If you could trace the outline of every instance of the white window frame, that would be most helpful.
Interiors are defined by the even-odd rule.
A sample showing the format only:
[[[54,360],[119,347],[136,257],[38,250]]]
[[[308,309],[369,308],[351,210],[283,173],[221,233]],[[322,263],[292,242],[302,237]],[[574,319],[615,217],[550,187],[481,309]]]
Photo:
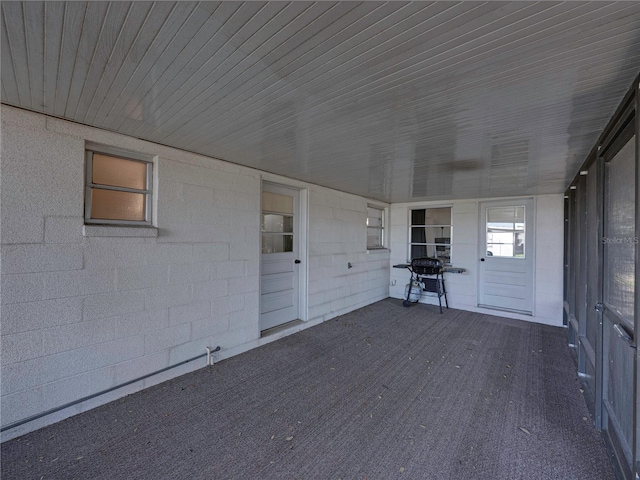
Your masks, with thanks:
[[[453,205],[432,205],[434,206],[412,207],[408,209],[408,241],[407,262],[410,263],[412,259],[412,246],[416,245],[428,247],[432,246],[436,248],[443,246],[449,248],[449,260],[443,264],[449,266],[453,264],[453,251],[452,247],[453,233]],[[412,228],[416,227],[435,228],[435,227],[448,228],[450,232],[449,243],[438,243],[432,242],[416,243],[412,242]],[[425,210],[425,219],[426,217],[426,211],[433,209],[440,209],[443,208],[450,208],[450,224],[435,224],[415,225],[412,222],[412,212],[418,210]]]
[[[372,204],[367,204],[367,232],[368,234],[369,228],[380,228],[380,246],[369,246],[368,241],[369,235],[367,234],[367,250],[381,250],[386,248],[386,243],[387,239],[385,234],[386,224],[387,209],[383,206]],[[368,226],[369,214],[369,209],[373,209],[381,211],[381,221],[382,225],[380,227],[372,226]]]
[[[88,145],[85,151],[85,165],[86,169],[85,184],[85,224],[94,225],[131,226],[152,226],[153,198],[153,161],[138,155],[110,148],[92,147]],[[92,205],[91,192],[95,189],[99,189],[144,194],[145,196],[145,221],[138,221],[114,219],[97,219],[91,218],[91,209]],[[100,154],[146,164],[146,189],[135,189],[131,188],[97,184],[93,184],[93,156],[94,152]]]

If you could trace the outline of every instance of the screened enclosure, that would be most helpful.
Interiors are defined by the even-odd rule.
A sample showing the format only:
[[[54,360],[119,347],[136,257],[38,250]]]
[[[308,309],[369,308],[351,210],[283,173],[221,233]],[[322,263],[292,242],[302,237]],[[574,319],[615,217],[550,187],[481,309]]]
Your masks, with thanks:
[[[565,251],[564,320],[567,328],[569,344],[575,351],[579,376],[583,384],[585,397],[597,428],[602,430],[615,459],[616,467],[621,478],[635,478],[640,471],[638,380],[639,375],[637,341],[639,332],[636,314],[639,294],[637,289],[639,248],[638,155],[639,122],[638,117],[638,78],[629,91],[565,195]]]

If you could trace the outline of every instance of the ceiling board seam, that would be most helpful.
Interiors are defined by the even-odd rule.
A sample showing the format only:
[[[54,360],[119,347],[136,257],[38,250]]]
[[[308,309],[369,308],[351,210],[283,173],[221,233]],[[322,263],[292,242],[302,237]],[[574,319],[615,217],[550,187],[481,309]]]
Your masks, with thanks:
[[[343,133],[345,133],[345,129],[343,125],[332,125],[322,130],[317,130],[313,131],[320,136],[325,136],[333,130]],[[387,107],[380,107],[378,110],[372,111],[365,116],[358,118],[359,122],[363,122],[366,123],[370,117],[376,118]],[[553,110],[564,104],[561,102],[554,101],[553,105],[548,105],[541,107],[535,107],[538,111],[541,114],[548,110]],[[243,128],[243,130],[249,130],[253,132],[252,136],[258,137],[262,137],[262,132],[249,125]],[[215,144],[224,144],[225,142],[221,140],[216,140],[199,147],[195,149],[204,149]],[[281,130],[276,130],[274,131],[270,129],[269,133],[272,135],[278,135]],[[498,117],[493,116],[497,121],[507,117],[508,113]],[[426,128],[432,126],[431,124],[420,124]],[[535,97],[538,93],[532,92],[529,97]],[[573,101],[569,99],[563,102],[569,104]],[[397,113],[402,115],[402,110]],[[598,124],[601,124],[600,119],[598,119]],[[434,120],[435,124],[437,124],[437,120]],[[283,129],[287,129],[286,125]],[[375,137],[375,133],[371,135]],[[526,99],[528,97],[521,97]],[[282,150],[286,150],[284,147]],[[410,106],[406,108],[411,108]]]
[[[98,83],[95,88],[94,93],[98,91],[103,80],[104,79],[106,70],[113,57],[115,51],[121,38],[134,4],[130,2],[125,16],[119,29],[118,34],[109,53],[109,56],[104,63]],[[81,102],[80,101],[84,94],[84,89],[86,85],[86,80],[90,77],[91,67],[93,64],[93,60],[95,57],[95,53],[98,49],[102,32],[96,44],[96,48],[94,52],[89,69],[85,78],[85,82],[78,101],[74,115],[74,119],[77,115],[79,106]],[[93,102],[95,98],[95,95],[91,95],[91,100],[82,121],[84,122]],[[106,24],[109,13],[107,10],[104,23]]]
[[[66,106],[73,81],[73,76],[77,63],[78,52],[80,47],[80,42],[84,29],[84,25],[86,20],[88,8],[88,2],[84,2],[84,7],[82,17],[82,21],[80,26],[80,30],[75,47],[75,55],[73,55],[73,66],[70,70],[69,75],[69,82],[66,95],[58,95],[61,89],[57,83],[56,86],[56,91],[54,109],[53,108],[54,113],[61,111],[61,116],[63,116],[66,111]],[[59,60],[58,76],[63,71],[61,67],[63,61],[64,43],[65,33],[70,16],[72,15],[71,8],[67,8],[69,4],[65,1],[65,9],[64,26],[62,31],[61,54]],[[58,108],[58,100],[60,97],[60,108]],[[70,41],[70,46],[74,43]]]
[[[59,46],[57,54],[57,58],[56,67],[54,88],[53,95],[53,99],[50,110],[52,112],[54,111],[58,100],[58,96],[59,88],[58,90],[61,66],[62,54],[64,47],[64,33],[67,20],[67,4],[66,2],[62,4],[63,13],[62,18],[62,25],[60,29],[60,37]],[[45,6],[45,16],[44,20],[45,24],[45,31],[46,29],[46,22],[47,18],[46,11],[46,4]],[[43,67],[43,75],[46,75],[46,69]],[[46,43],[46,34],[42,41]],[[45,90],[45,96],[46,94],[46,88]]]
[[[18,87],[18,83],[16,70],[15,65],[15,57],[11,40],[9,33],[8,35],[7,17],[4,5],[0,1],[0,8],[2,8],[2,21],[4,25],[4,28],[9,46],[9,50],[11,58],[12,70],[17,93],[18,95],[18,100],[20,100],[20,91]]]
[[[396,66],[392,67],[388,67],[384,70],[391,70],[391,73],[382,78],[387,78],[391,76],[399,77],[404,69],[415,67],[416,64],[424,63],[432,60],[432,57],[418,62],[412,61],[418,56],[422,56],[428,52],[420,53],[402,62],[405,63],[409,63],[410,65],[399,70],[398,70]],[[344,93],[334,95],[330,101],[334,103],[339,103],[342,101],[341,97],[345,95],[353,96],[354,91],[352,84],[348,87],[343,87]],[[380,72],[375,72],[371,75],[370,75],[364,79],[360,80],[361,85],[356,89],[370,92],[372,84],[376,82],[375,80],[366,84],[362,83],[367,79],[380,74]],[[436,55],[439,56],[446,56],[447,61],[451,59],[450,50]],[[465,44],[457,45],[456,48],[462,48]],[[488,55],[494,48],[483,53]],[[453,68],[456,64],[447,66],[447,68]],[[416,75],[423,70],[412,73],[414,75]],[[437,70],[431,74],[434,74],[439,71]],[[383,81],[380,78],[378,82]],[[458,54],[454,56],[460,56]]]
[[[371,15],[376,11],[382,8],[382,4],[375,9],[369,12],[364,17],[360,18],[355,22],[349,25],[344,27],[333,34],[328,38],[322,42],[316,45],[306,52],[303,56],[310,54],[314,50],[327,43],[332,39],[348,29],[358,22]],[[268,77],[264,79],[261,83],[266,82],[268,79],[278,75],[278,73],[287,67],[282,67]],[[244,73],[244,71],[243,72],[230,80],[219,88],[221,89],[225,87],[231,83]],[[310,61],[317,61],[321,57],[328,54],[329,50],[319,57],[313,57]],[[307,63],[302,65],[290,73],[292,73],[301,69],[309,63],[308,61]],[[349,37],[349,38],[343,41],[338,45],[340,45],[349,41],[353,40],[353,37]],[[380,20],[366,28],[368,29],[372,27],[384,20]],[[216,101],[211,105],[207,108],[214,108]],[[173,117],[171,117],[165,121],[164,124],[168,123]],[[282,60],[285,57],[283,56],[276,61],[276,63]],[[204,111],[197,115],[203,115],[206,113]],[[174,133],[177,130],[175,128],[170,135]],[[218,107],[221,109],[223,109],[225,105]],[[310,71],[312,71],[320,67],[316,67]],[[246,99],[243,103],[245,103],[250,99]],[[303,29],[297,31],[296,34],[303,30]],[[291,51],[284,54],[286,55],[292,52]],[[154,131],[158,130],[160,128],[156,128]],[[183,111],[186,107],[186,106],[182,108]],[[244,70],[246,71],[251,67]],[[401,7],[405,9],[405,6]],[[350,50],[356,47],[352,47]],[[201,95],[205,93],[203,91]]]
[[[23,33],[26,56],[27,80],[28,85],[31,87],[31,63],[29,59],[30,55],[28,46],[27,29],[26,24],[25,5],[23,2],[21,5],[22,21]],[[29,99],[31,106],[31,108],[35,108],[33,101],[32,90],[33,89],[29,88]]]
[[[191,39],[187,42],[184,45],[167,67],[165,72],[169,70],[189,45],[195,36],[196,37],[200,33],[215,14],[220,7],[221,3],[219,3],[214,10],[191,37]],[[152,84],[140,98],[135,107],[140,106],[161,78],[164,76],[160,75],[156,81]],[[125,117],[120,124],[114,129],[119,131],[127,120]],[[177,31],[172,40],[173,41],[180,32],[186,23],[185,21],[178,33]],[[172,45],[170,41],[166,46]],[[193,13],[195,13],[197,7],[195,8]],[[135,93],[139,92],[137,88]],[[198,7],[201,3],[199,1]],[[146,79],[148,75],[144,77]]]
[[[357,99],[353,97],[353,91],[349,92],[351,96],[350,101],[354,102],[355,101],[362,102],[373,96],[385,94],[391,89],[395,89],[402,88],[401,86],[391,87],[385,89],[377,93],[373,93],[371,89],[371,85],[367,84],[368,89],[365,92],[368,96],[357,98]],[[333,96],[329,101],[314,105],[310,108],[317,108],[321,106],[327,106],[335,103],[339,104],[342,103],[342,99],[338,99],[337,96]],[[387,82],[375,87],[377,89],[383,88],[391,82]],[[484,79],[479,79],[475,81],[478,83],[482,82],[484,86],[487,86]],[[590,44],[582,47],[586,49],[590,48]],[[411,75],[417,76],[419,72],[415,72]],[[221,140],[230,134],[228,134],[218,139]],[[364,90],[364,86],[359,88],[359,90]],[[553,56],[555,57],[565,54],[559,54]],[[408,83],[412,80],[408,80],[404,83]],[[547,54],[546,59],[550,58]],[[472,87],[472,84],[467,85]],[[543,54],[539,54],[541,57]]]
[[[179,112],[186,110],[191,111],[193,110],[189,110],[190,105],[197,103],[198,98],[206,95],[208,91],[215,86],[212,84],[200,93],[193,99],[187,104],[183,106],[175,113],[167,118],[162,124],[157,124],[153,126],[155,127],[150,133],[158,130],[161,125],[169,122],[174,117],[178,116]],[[253,67],[258,64],[264,59],[266,55],[264,55],[261,57],[252,64],[246,67],[245,69],[223,85],[219,86],[216,81],[216,86],[218,90],[221,90],[248,71]],[[314,5],[311,5],[301,12],[288,22],[283,29],[287,26],[291,24],[296,20],[302,17],[304,13],[308,12],[312,7]],[[280,44],[273,48],[273,50],[279,48],[290,40],[290,37],[284,39]],[[231,69],[222,75],[221,79],[229,73],[244,61],[243,59]],[[276,31],[271,37],[264,42],[265,43],[270,40],[277,35],[281,33],[280,31]],[[176,131],[175,130],[168,132],[168,136],[170,136]],[[299,33],[303,29],[298,29],[294,35]],[[215,103],[210,107],[211,109],[215,104]],[[198,84],[202,83],[202,79]],[[177,103],[176,101],[171,107]],[[282,11],[277,13],[280,14]],[[269,20],[272,21],[273,19]]]
[[[339,64],[333,67],[329,70],[323,73],[324,76],[336,69],[362,57],[366,54],[393,40],[406,33],[407,32],[402,32],[387,40],[382,44],[378,44],[359,54],[355,57],[350,58],[345,62]],[[319,67],[317,67],[304,75],[313,77],[312,78],[296,88],[300,88],[313,81],[319,81],[317,76],[310,75]],[[472,9],[464,12],[444,22],[448,23],[479,8],[479,6],[477,6]],[[389,50],[385,50],[364,61],[370,62],[383,55],[388,54]],[[348,76],[350,71],[355,70],[361,65],[359,64],[347,68],[349,69],[341,73],[341,75]],[[432,21],[432,18],[429,18],[419,24],[414,26],[410,30],[417,28],[421,25]],[[392,49],[398,49],[409,40],[405,40],[401,43],[393,46]],[[455,8],[450,6],[450,8],[438,13],[434,18],[443,14],[450,9]],[[431,31],[432,29],[422,32],[419,36],[423,35]],[[277,90],[271,94],[274,95],[279,91]],[[405,22],[406,18],[399,23]],[[356,47],[353,47],[348,50],[352,50]]]
[[[120,93],[105,116],[105,120],[108,119],[116,105],[121,101],[122,95],[140,68],[144,60],[152,49],[153,46],[160,37],[160,34],[167,24],[172,15],[177,8],[179,2],[176,2],[172,10],[156,33],[149,47],[136,67],[125,84]],[[195,4],[192,10],[182,23],[179,29],[174,34],[163,50],[159,55],[163,55],[175,37],[185,28],[185,24],[194,16],[200,2]],[[139,85],[142,85],[149,74],[149,72],[146,73]],[[134,92],[134,95],[139,90],[140,86],[138,86]],[[152,67],[148,70],[151,71]]]
[[[284,9],[279,11],[257,30],[254,32],[238,46],[224,59],[219,62],[210,72],[187,91],[186,91],[169,106],[169,109],[179,102],[195,88],[202,83],[205,79],[219,68],[221,64],[232,56],[280,14]],[[202,70],[205,66],[209,64],[218,52],[222,51],[226,45],[230,43],[236,35],[238,35],[241,30],[261,12],[266,8],[266,3],[262,8],[253,14],[243,25],[218,48],[214,54],[210,56],[208,60],[198,67],[189,78],[184,81],[183,84],[188,83],[194,76],[197,80],[196,74]],[[168,102],[171,97],[168,96],[163,102],[164,103],[158,105],[156,111],[159,111]],[[143,130],[143,134],[149,134],[148,128]],[[203,48],[213,40],[214,36],[212,37]],[[225,23],[230,22],[233,17],[230,17]],[[158,95],[159,97],[161,92],[160,91]]]
[[[524,72],[518,76],[518,72],[514,72],[517,70],[524,70],[524,67],[532,67],[536,64],[542,66],[543,61],[537,61],[525,66],[520,66],[513,69],[513,71],[503,77],[505,80],[510,79],[514,82],[520,79],[527,78],[526,72]],[[578,60],[572,58],[571,62],[563,61],[563,58],[558,58],[551,64],[547,64],[548,67],[558,65],[558,63],[565,67],[574,65],[578,66],[583,64],[582,59]],[[606,60],[610,60],[613,61],[610,56],[611,50],[591,55],[590,58],[594,59],[601,56]],[[604,69],[606,63],[602,62],[597,65],[603,69]],[[576,82],[582,81],[586,77],[577,77]],[[595,76],[589,75],[588,80],[594,80]],[[548,73],[553,74],[555,70],[552,70]],[[629,35],[628,32],[620,35]],[[634,58],[633,55],[627,58]],[[486,86],[490,86],[494,83],[491,83]],[[640,38],[638,41],[640,47]],[[585,52],[586,55],[591,52]],[[586,49],[590,47],[585,47]]]
[[[333,130],[344,134],[350,130],[346,129],[341,125],[333,125],[325,129],[314,131],[314,133],[320,136],[325,136],[331,133],[332,129]],[[538,115],[550,110],[554,110],[564,105],[564,103],[571,104],[571,100],[567,100],[567,101],[545,106],[546,107],[536,107]],[[359,122],[366,122],[371,117],[378,117],[381,112],[385,110],[382,106],[381,108],[369,113],[363,117],[359,117]],[[220,141],[214,141],[201,146],[196,147],[196,149],[205,149],[210,146],[223,144],[226,142]],[[248,126],[242,129],[245,130],[251,130],[256,133],[252,136],[261,137],[261,132],[255,132],[257,130]],[[509,117],[505,114],[498,117],[493,117],[497,122]],[[270,129],[269,134],[277,136],[280,131],[271,131]],[[428,128],[431,124],[421,124],[421,126]],[[402,115],[402,111],[398,111],[398,115]],[[375,133],[371,135],[375,138]],[[283,150],[287,150],[284,147]]]
[[[567,47],[575,44],[579,45],[568,52],[568,48],[562,51],[558,51],[550,54],[545,51],[544,53],[539,53],[534,56],[539,57],[543,57],[547,59],[552,57],[556,57],[568,55],[569,53],[573,56],[577,49],[583,49],[592,48],[593,45],[601,42],[601,40],[591,40],[591,42],[587,45],[583,44],[582,39],[573,37],[572,41],[563,45]],[[606,32],[601,33],[606,36],[606,40],[610,40],[616,36],[622,34],[629,34],[629,32],[613,33],[610,30]],[[522,69],[531,65],[536,62],[532,62],[524,64],[519,64],[511,70]],[[564,33],[554,35],[558,37],[569,34]],[[496,62],[504,60],[502,58],[498,58]],[[589,38],[593,38],[592,34]],[[621,21],[624,19],[617,19]],[[558,41],[556,37],[555,41]],[[512,57],[515,55],[509,55]]]
[[[78,62],[78,52],[80,45],[81,40],[84,32],[87,19],[87,15],[89,8],[89,2],[85,2],[85,7],[80,33],[78,36],[78,45],[76,49],[76,54],[74,57],[74,64],[71,70],[71,74],[67,94],[65,97],[65,106],[64,110],[65,114],[64,116],[67,117],[66,112],[68,107],[68,103],[69,97],[73,83],[73,76],[75,72]]]
[[[112,4],[110,1],[107,5],[107,9],[105,13],[104,18],[101,24],[99,34],[95,44],[91,58],[87,67],[87,71],[85,75],[75,107],[74,113],[70,118],[75,118],[84,93],[85,88],[93,66],[96,56],[108,19],[111,9]],[[106,67],[106,63],[104,68],[103,66],[103,72]],[[121,26],[120,31],[123,30]]]
[[[272,92],[269,95],[275,96],[278,92],[284,88],[288,87],[292,82],[285,79],[282,79],[273,84],[274,86],[278,83],[283,83],[283,86]],[[311,76],[312,78],[308,81],[303,84],[296,87],[296,90],[301,89],[305,85],[313,81],[318,79],[318,77],[315,77],[311,74],[320,67],[314,67],[311,71],[306,73],[305,76]],[[247,110],[251,110],[253,104],[248,104],[237,114],[242,116],[242,112]],[[371,51],[379,47],[379,45],[370,48],[365,52],[354,58],[358,58],[362,56],[366,53]],[[353,59],[349,59],[348,61],[338,65],[327,72],[326,71],[323,75],[351,61]],[[227,114],[230,113],[235,109],[240,108],[240,104],[223,113]],[[205,123],[199,128],[203,130],[208,127],[208,123]],[[263,83],[273,76],[277,75],[277,72],[261,82]],[[265,108],[273,102],[269,102],[261,106]],[[223,110],[228,104],[220,106],[220,110]],[[303,68],[306,64],[300,67],[293,72],[297,71]],[[402,32],[394,37],[395,38],[402,34],[407,32]],[[355,69],[359,65],[357,65],[353,67],[352,66],[351,70]],[[426,19],[423,23],[430,21],[432,19]],[[244,100],[242,104],[246,104],[248,100]],[[384,51],[376,56],[383,55]],[[445,12],[444,11],[437,14],[440,15]],[[392,40],[391,39],[384,42],[387,43]],[[357,47],[353,47],[348,50],[352,50]],[[198,134],[194,130],[193,135]],[[480,7],[474,7],[473,11],[474,10]],[[249,98],[254,98],[255,94],[254,95]],[[451,7],[447,10],[455,8]],[[411,28],[418,28],[416,26]],[[343,43],[348,42],[345,40]],[[406,19],[401,20],[405,21]],[[257,92],[260,93],[260,90]],[[258,86],[255,87],[258,88]]]
[[[480,7],[474,7],[474,9],[467,11],[466,11],[460,15],[449,20],[450,21],[452,21],[460,16],[468,14],[470,12]],[[332,71],[347,63],[352,60],[348,60],[348,62],[344,62],[344,63],[336,66],[327,72],[326,72],[322,75],[325,75],[331,71]],[[303,86],[315,80],[318,80],[318,78],[314,77],[302,85],[297,87],[297,89],[299,89]],[[357,68],[358,65],[352,67],[351,68],[350,66],[348,71],[342,73],[341,75],[346,76],[349,70],[353,70]],[[514,14],[519,11],[520,11],[526,8],[524,7],[520,8],[520,9],[513,12],[507,16],[507,17]],[[370,84],[365,84],[358,88],[363,89],[369,87]],[[387,52],[384,52],[377,54],[374,58],[382,56],[382,55]],[[190,133],[192,136],[197,135],[198,135],[197,131],[194,131]],[[264,108],[268,106],[268,105],[273,102],[269,102],[261,106]],[[373,74],[365,78],[369,78],[373,76],[378,74],[380,72],[376,72]],[[205,124],[200,127],[200,129],[204,130],[204,128],[209,124]],[[496,11],[494,10],[490,11],[484,15],[487,15]],[[250,108],[251,104],[247,106],[246,105],[245,110]],[[279,90],[277,90],[271,94],[275,96],[275,94]],[[339,103],[342,101],[335,100],[335,103]],[[373,49],[373,48],[377,48],[377,46],[370,49],[368,51],[374,50]],[[364,54],[360,54],[357,58],[361,57]],[[238,115],[242,115],[242,109]],[[503,16],[500,20],[504,21],[504,17]],[[232,109],[228,112],[224,112],[226,113],[230,113],[233,109]],[[405,63],[409,61],[410,59],[406,60],[405,59]],[[332,101],[337,97],[333,96]],[[391,39],[384,42],[388,43]],[[398,48],[398,45],[393,48]],[[407,41],[404,41],[400,46],[401,45]],[[421,23],[426,23],[427,19],[426,21]],[[294,93],[290,93],[291,96]],[[351,95],[352,91],[350,91]],[[242,103],[246,103],[246,100],[245,102]],[[351,86],[348,87],[351,88]],[[322,103],[321,104],[318,105],[322,105]],[[423,54],[422,52],[421,55]],[[387,70],[389,69],[388,67]],[[346,86],[345,89],[347,88]],[[216,120],[211,120],[214,121]]]
[[[315,23],[319,21],[322,17],[326,15],[330,12],[335,8],[337,4],[334,4],[328,9],[324,11],[317,17],[311,21],[311,22],[295,32],[294,35],[296,35],[306,28],[308,28]],[[152,135],[155,131],[159,130],[159,129],[162,124],[166,124],[169,119],[176,117],[177,113],[171,116],[161,124],[157,124],[153,126],[153,130],[149,130],[150,126],[146,128],[148,129],[145,131],[150,133],[148,134]],[[290,40],[290,38],[282,42],[284,43]],[[192,122],[195,118],[196,117],[192,115]],[[184,108],[183,107],[180,111],[184,110]],[[354,6],[352,10],[356,8]],[[224,86],[223,86],[219,88],[224,88]],[[170,135],[172,132],[168,134]],[[303,12],[302,11],[301,16]],[[204,114],[204,112],[201,113]],[[310,6],[309,9],[311,8]],[[163,134],[164,136],[164,131]]]
[[[198,50],[184,67],[184,71],[189,66],[200,53],[208,47],[219,32],[236,16],[243,6],[240,6],[228,17],[220,27]],[[222,43],[209,58],[205,64],[207,63],[231,41],[246,24],[246,22]],[[133,130],[132,134],[136,136],[141,135],[146,137],[146,125],[142,123]],[[173,80],[167,82],[163,89],[156,93],[156,97],[160,97],[163,92],[170,86]],[[259,12],[263,11],[267,4],[265,4],[257,11],[252,14],[248,21],[254,18]],[[200,65],[184,83],[190,80],[204,65]],[[159,108],[168,100],[165,99],[163,103],[154,110],[158,112]],[[143,129],[142,133],[138,133],[141,128]]]
[[[126,60],[129,56],[133,48],[136,44],[156,4],[154,1],[147,12],[143,21],[126,53],[123,57],[123,60],[119,67],[109,88],[104,96],[102,96],[102,101],[95,114],[92,122],[95,121],[98,112],[101,108],[112,89],[115,81],[125,65]],[[131,3],[118,37],[115,42],[106,65],[108,65],[112,58],[120,40],[133,7],[133,3]],[[82,121],[86,121],[96,97],[94,94],[84,116]],[[104,71],[96,88],[96,92],[98,92],[102,83],[104,76]]]
[[[338,100],[336,96],[334,95],[330,101],[326,102],[323,103],[326,104],[330,102],[337,103],[339,103],[343,100]],[[367,89],[371,87],[371,84],[367,84],[360,87],[358,88],[361,89]],[[353,89],[348,92],[350,96],[351,95],[353,94]],[[264,108],[270,104],[268,103],[263,106]],[[316,104],[319,105],[323,105],[322,103],[320,104]],[[348,87],[351,88],[352,86]]]

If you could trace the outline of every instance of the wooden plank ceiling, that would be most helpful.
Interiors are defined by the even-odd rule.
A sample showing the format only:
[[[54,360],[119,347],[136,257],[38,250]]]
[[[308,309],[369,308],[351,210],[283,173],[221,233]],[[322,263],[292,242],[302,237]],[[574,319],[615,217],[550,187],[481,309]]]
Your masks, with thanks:
[[[83,123],[376,199],[394,202],[563,192],[640,69],[640,2],[492,2],[174,2],[2,2],[1,73],[3,103]]]

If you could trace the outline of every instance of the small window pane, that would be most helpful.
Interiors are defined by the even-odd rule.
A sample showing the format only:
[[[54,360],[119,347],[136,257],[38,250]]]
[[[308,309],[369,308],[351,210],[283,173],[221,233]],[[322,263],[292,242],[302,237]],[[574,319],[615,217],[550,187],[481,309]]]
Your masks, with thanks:
[[[412,227],[411,230],[411,243],[427,243],[426,236],[426,232],[424,227]]]
[[[425,225],[451,225],[451,207],[440,207],[438,208],[432,208],[426,209],[425,221]]]
[[[367,248],[370,249],[384,248],[384,209],[373,207],[367,207],[367,219],[366,223],[367,227]]]
[[[411,259],[423,257],[428,257],[431,255],[428,255],[427,250],[427,246],[425,245],[411,245]]]
[[[263,232],[284,233],[293,233],[293,216],[280,215],[272,214],[263,214],[262,230]]]
[[[269,253],[274,253],[293,252],[293,235],[264,234],[262,237],[262,253],[268,254]]]
[[[451,255],[451,249],[450,245],[437,245],[433,247],[435,250],[432,256],[439,259],[446,265],[450,265]],[[429,251],[432,247],[429,246]]]
[[[412,210],[411,213],[411,224],[414,225],[425,225],[425,209],[420,209],[418,210]]]
[[[146,221],[145,194],[133,193],[99,189],[95,188],[91,190],[91,219],[111,220]]]
[[[291,196],[273,193],[264,191],[262,194],[262,209],[263,211],[287,214],[293,215],[293,197]]]
[[[368,208],[367,227],[383,227],[383,210],[375,208],[370,207]]]
[[[383,241],[382,234],[383,230],[381,228],[373,227],[367,227],[367,248],[383,248]]]
[[[427,234],[434,234],[433,239],[434,243],[447,244],[451,244],[451,227],[433,227],[427,230]],[[429,239],[429,244],[431,241]]]
[[[411,227],[411,243],[450,243],[451,235],[451,227]]]
[[[93,158],[92,171],[93,175],[92,182],[96,184],[137,189],[142,190],[147,189],[147,163],[135,161],[94,153]]]
[[[510,206],[508,207],[492,207],[487,209],[487,221],[490,223],[503,224],[511,224],[515,223],[524,224],[524,214],[525,206]]]
[[[525,206],[510,206],[508,207],[495,207],[487,208],[486,236],[487,242],[486,248],[488,256],[525,258]]]

